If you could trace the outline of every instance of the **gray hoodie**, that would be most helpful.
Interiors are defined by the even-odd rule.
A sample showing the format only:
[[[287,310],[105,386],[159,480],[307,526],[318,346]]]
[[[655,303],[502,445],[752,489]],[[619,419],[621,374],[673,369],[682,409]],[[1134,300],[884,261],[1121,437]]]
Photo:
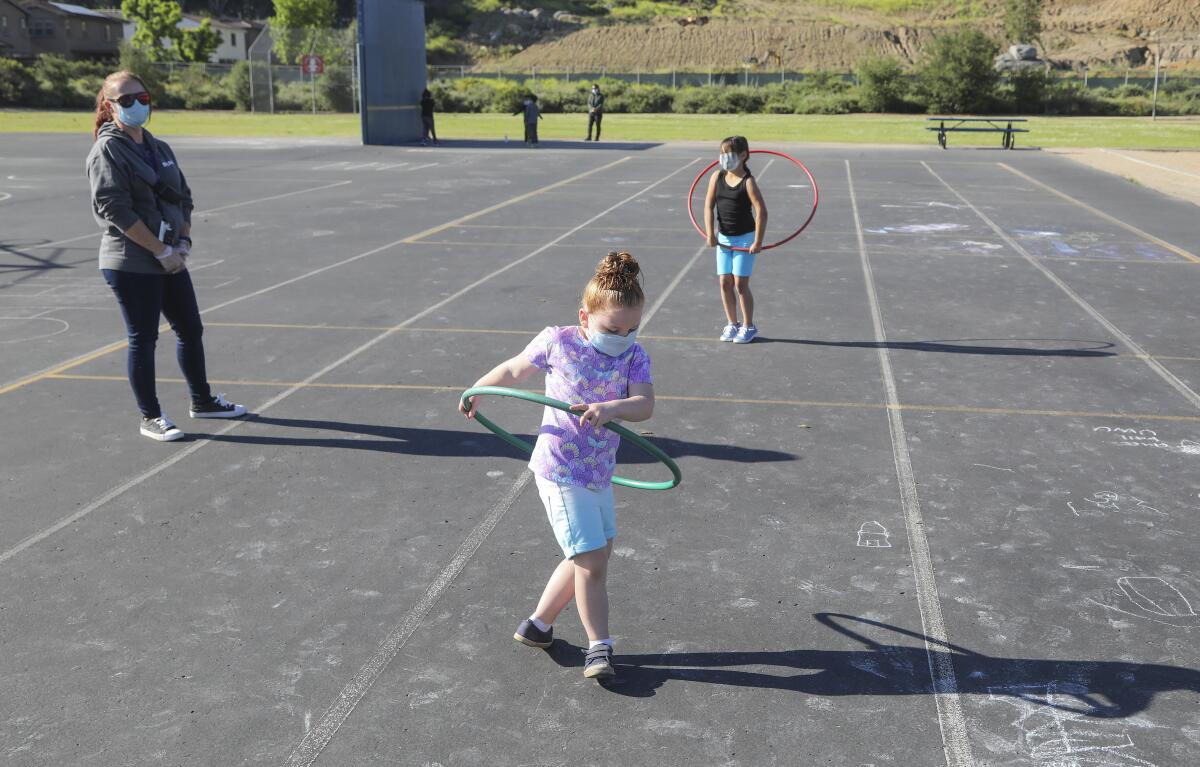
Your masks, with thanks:
[[[193,206],[190,189],[170,147],[143,129],[144,143],[154,149],[159,179],[182,199],[171,203],[155,192],[155,174],[138,144],[112,122],[103,125],[86,161],[86,171],[90,181],[93,215],[104,231],[99,254],[99,268],[147,274],[163,274],[164,270],[152,253],[126,237],[123,233],[140,220],[157,236],[163,219],[174,229],[167,239],[168,244],[177,244],[184,222],[190,223]]]

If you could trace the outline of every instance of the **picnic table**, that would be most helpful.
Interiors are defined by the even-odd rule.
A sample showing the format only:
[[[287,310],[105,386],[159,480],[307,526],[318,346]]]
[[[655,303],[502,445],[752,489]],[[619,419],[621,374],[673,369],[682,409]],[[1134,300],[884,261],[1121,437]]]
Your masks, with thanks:
[[[937,122],[939,125],[926,127],[930,131],[936,131],[938,143],[943,149],[947,148],[947,132],[1002,132],[1002,148],[1007,149],[1012,149],[1015,143],[1014,134],[1018,132],[1029,132],[1027,128],[1013,127],[1013,123],[1023,123],[1028,121],[1022,118],[948,117],[929,117],[927,122]],[[987,125],[977,125],[982,123]]]

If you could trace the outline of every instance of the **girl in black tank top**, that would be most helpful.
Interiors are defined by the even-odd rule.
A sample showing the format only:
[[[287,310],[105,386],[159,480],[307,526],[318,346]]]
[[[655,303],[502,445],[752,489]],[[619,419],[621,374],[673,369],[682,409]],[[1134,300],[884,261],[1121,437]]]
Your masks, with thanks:
[[[749,280],[757,254],[761,250],[767,222],[767,210],[756,180],[746,164],[749,153],[748,143],[743,136],[733,136],[722,141],[720,147],[720,169],[711,177],[705,203],[704,214],[708,245],[716,248],[717,270],[722,301],[727,321],[719,339],[739,343],[748,343],[756,336],[757,329],[753,322],[754,300],[749,287]],[[743,320],[738,321],[738,309]]]

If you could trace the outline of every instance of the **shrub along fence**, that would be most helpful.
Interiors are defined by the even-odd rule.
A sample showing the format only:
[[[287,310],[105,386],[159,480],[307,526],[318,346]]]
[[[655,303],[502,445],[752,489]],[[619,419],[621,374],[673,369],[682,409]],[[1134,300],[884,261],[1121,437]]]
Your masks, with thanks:
[[[437,69],[430,83],[439,112],[515,112],[526,93],[537,93],[543,112],[585,112],[590,83],[600,82],[606,94],[606,110],[613,113],[727,113],[838,114],[869,111],[922,112],[933,111],[920,76],[877,62],[864,62],[857,73],[785,73],[781,82],[753,72],[748,85],[745,73],[712,73],[690,73],[685,83],[682,73],[626,74],[570,72],[552,78],[540,72],[517,75],[494,73],[490,76],[444,76],[446,68]],[[985,114],[1150,115],[1153,89],[1139,78],[1102,80],[1093,76],[1085,89],[1081,79],[1036,73],[1000,79],[982,102]],[[263,98],[252,98],[250,64],[196,65],[152,63],[131,49],[124,51],[119,66],[142,74],[161,108],[263,110]],[[114,66],[45,55],[28,64],[0,57],[0,106],[61,109],[91,109],[103,78]],[[269,83],[274,111],[312,111],[354,111],[353,75],[349,66],[327,65],[324,74],[312,78],[296,66],[271,65]],[[1157,110],[1160,115],[1200,115],[1200,77],[1173,74],[1160,84]],[[265,78],[256,69],[253,87],[261,90]]]

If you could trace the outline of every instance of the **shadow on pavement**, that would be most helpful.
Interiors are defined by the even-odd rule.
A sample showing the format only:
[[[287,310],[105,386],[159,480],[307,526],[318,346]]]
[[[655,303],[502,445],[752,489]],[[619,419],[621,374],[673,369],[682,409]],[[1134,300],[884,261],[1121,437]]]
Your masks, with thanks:
[[[469,431],[352,423],[324,420],[274,418],[252,414],[246,418],[258,424],[288,428],[326,431],[358,436],[305,436],[301,437],[239,434],[190,434],[192,439],[247,444],[362,450],[400,454],[445,457],[506,457],[525,459],[527,455],[480,428]],[[797,455],[774,450],[655,437],[646,438],[673,458],[689,456],[740,463],[779,462],[800,460]],[[658,460],[634,447],[622,446],[618,453],[618,462],[628,464],[654,464]],[[526,434],[516,434],[531,443],[536,437]]]
[[[1116,346],[1110,342],[1076,340],[1072,339],[949,339],[938,341],[829,341],[764,337],[759,335],[753,343],[778,343],[833,347],[900,350],[925,352],[988,355],[1030,356],[1095,357],[1108,357],[1117,356],[1117,352],[1105,351]],[[1041,348],[1034,346],[1013,346],[975,343],[980,341],[987,342],[1005,341],[1009,342],[1039,344],[1047,343],[1079,345],[1057,348]]]
[[[716,651],[613,656],[618,676],[604,687],[613,693],[633,697],[653,697],[657,689],[673,681],[787,690],[818,696],[886,695],[930,695],[936,693],[929,669],[940,653],[952,663],[959,694],[1025,701],[1031,705],[1077,716],[1104,719],[1129,717],[1147,709],[1157,694],[1177,690],[1200,694],[1200,671],[1183,667],[1122,661],[997,658],[927,637],[919,633],[866,618],[834,613],[815,613],[815,619],[827,627],[862,644],[865,650]],[[840,623],[855,622],[943,647],[938,650],[877,642]],[[584,650],[558,639],[546,652],[562,667],[582,667]],[[771,666],[783,669],[780,674],[738,668]]]

